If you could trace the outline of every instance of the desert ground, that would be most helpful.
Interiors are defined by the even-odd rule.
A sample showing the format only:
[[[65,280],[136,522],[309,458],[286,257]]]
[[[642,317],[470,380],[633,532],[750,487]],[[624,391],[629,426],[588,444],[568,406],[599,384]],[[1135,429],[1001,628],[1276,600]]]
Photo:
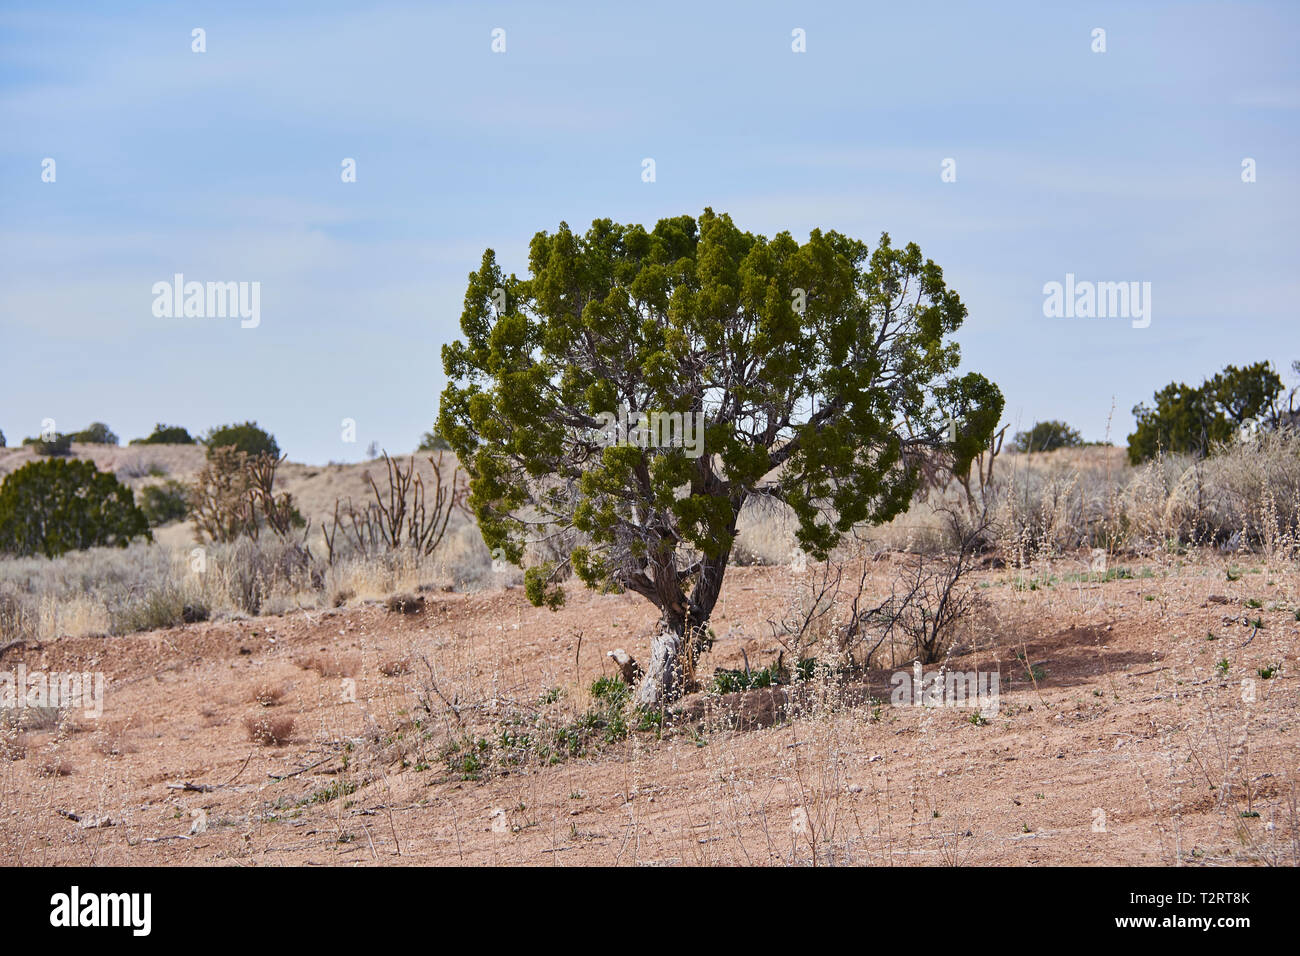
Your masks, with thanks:
[[[656,614],[641,597],[574,591],[558,613],[530,606],[519,587],[488,586],[471,594],[429,589],[415,608],[379,602],[196,624],[123,636],[60,636],[6,652],[3,668],[103,671],[108,681],[102,717],[69,714],[23,729],[0,764],[0,849],[15,864],[355,865],[462,864],[747,865],[1291,864],[1300,859],[1297,817],[1300,572],[1253,558],[1212,553],[1111,559],[1108,574],[1095,574],[1086,551],[1027,568],[989,567],[976,572],[979,614],[948,662],[954,670],[996,669],[1001,676],[1000,709],[985,720],[967,708],[891,706],[888,669],[873,671],[855,692],[822,683],[785,713],[790,687],[691,696],[661,726],[631,726],[623,738],[594,736],[573,756],[536,743],[592,711],[592,682],[618,673],[608,650],[645,656]],[[769,625],[816,576],[815,564],[801,574],[786,566],[732,568],[712,623],[717,639],[700,670],[769,664],[781,650]],[[873,561],[867,590],[883,589],[901,552],[884,550]],[[273,726],[271,743],[252,739]]]

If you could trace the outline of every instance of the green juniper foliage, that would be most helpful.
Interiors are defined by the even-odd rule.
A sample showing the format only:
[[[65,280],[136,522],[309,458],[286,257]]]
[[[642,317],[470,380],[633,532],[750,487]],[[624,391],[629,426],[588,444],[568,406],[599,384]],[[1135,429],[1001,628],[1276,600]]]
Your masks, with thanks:
[[[1135,465],[1155,457],[1160,451],[1203,456],[1209,454],[1215,445],[1228,441],[1244,423],[1257,421],[1265,428],[1278,428],[1290,418],[1280,402],[1284,388],[1281,378],[1267,361],[1243,367],[1230,366],[1195,388],[1182,383],[1171,383],[1154,394],[1155,407],[1139,404],[1132,410],[1138,426],[1129,438],[1128,458]]]
[[[1085,444],[1079,432],[1063,422],[1053,420],[1037,423],[1028,431],[1019,432],[1015,435],[1011,446],[1013,451],[1030,452],[1045,452],[1067,447],[1078,447]]]
[[[158,422],[151,434],[144,438],[131,440],[131,444],[194,444],[195,440],[184,427],[167,425]]]
[[[912,244],[896,249],[885,234],[876,248],[836,232],[815,230],[802,245],[784,231],[770,239],[737,229],[729,216],[706,209],[702,216],[662,219],[652,230],[598,219],[583,236],[566,226],[532,238],[528,278],[504,275],[490,249],[469,281],[461,323],[464,339],[442,349],[447,379],[437,426],[472,476],[469,501],[488,547],[521,565],[527,545],[546,538],[548,553],[569,556],[527,568],[529,599],[555,607],[564,600],[560,580],[570,571],[591,588],[639,592],[660,609],[666,642],[658,641],[637,703],[654,706],[680,691],[681,634],[706,622],[718,597],[742,506],[755,495],[778,499],[794,510],[802,549],[820,560],[855,523],[885,521],[908,507],[925,461],[940,460],[961,474],[989,441],[1004,407],[1000,390],[980,374],[958,375],[959,351],[951,337],[968,313],[957,294],[946,287],[941,269]],[[692,458],[683,447],[612,443],[601,432],[601,415],[622,410],[703,415],[703,454]]]
[[[37,454],[48,457],[65,457],[71,455],[71,447],[74,436],[70,434],[57,433],[50,437],[24,438],[23,446],[35,446]]]
[[[53,558],[67,551],[110,545],[125,547],[134,536],[152,540],[146,517],[135,504],[132,491],[111,474],[98,471],[92,462],[56,458],[26,464],[10,474],[0,486],[0,551],[24,556],[38,554]]]
[[[140,509],[145,515],[150,526],[154,527],[186,518],[189,513],[189,502],[190,492],[188,486],[182,482],[170,479],[164,483],[144,486],[140,491]]]
[[[119,437],[103,422],[94,422],[86,428],[72,435],[72,441],[79,443],[119,445]]]
[[[435,427],[421,436],[420,442],[417,451],[431,451],[446,450],[450,448],[449,443],[441,436],[435,424]]]
[[[217,448],[231,447],[252,457],[265,454],[278,459],[281,453],[278,444],[273,436],[254,422],[246,422],[241,424],[231,424],[209,429],[202,440],[208,451],[211,458]]]

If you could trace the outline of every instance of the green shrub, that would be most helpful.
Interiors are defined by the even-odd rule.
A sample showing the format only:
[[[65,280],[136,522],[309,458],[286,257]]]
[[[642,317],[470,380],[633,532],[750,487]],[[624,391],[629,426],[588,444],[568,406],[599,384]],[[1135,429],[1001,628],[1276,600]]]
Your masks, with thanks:
[[[123,485],[111,474],[99,472],[91,462],[55,459],[29,463],[10,474],[0,486],[0,551],[21,555],[41,554],[51,558],[68,551],[106,545],[125,547],[132,538],[141,536],[151,540],[147,518],[135,504],[132,489]]]
[[[158,423],[151,434],[144,438],[131,440],[130,444],[196,444],[195,440],[184,427],[168,425]]]
[[[24,446],[35,446],[38,455],[49,457],[65,457],[70,455],[73,436],[56,433],[52,439],[39,438],[26,438],[22,441]]]
[[[1085,444],[1080,433],[1063,422],[1054,420],[1035,423],[1030,430],[1017,433],[1012,441],[1011,450],[1021,452],[1044,452],[1066,447],[1078,447]]]
[[[815,674],[816,666],[816,658],[802,658],[796,664],[793,676],[788,667],[782,666],[779,662],[755,671],[720,669],[715,670],[713,677],[712,692],[720,694],[730,693],[744,690],[766,688],[790,683],[791,679],[803,681],[811,680]]]
[[[240,424],[231,424],[209,429],[201,441],[207,448],[210,457],[217,448],[232,447],[252,457],[267,454],[274,458],[280,458],[280,449],[274,437],[254,422],[247,422]]]
[[[140,508],[145,515],[150,526],[154,527],[186,518],[189,513],[189,487],[182,482],[172,479],[161,484],[149,485],[140,490]]]
[[[71,437],[72,441],[81,443],[115,445],[119,445],[119,438],[105,423],[95,422],[79,432],[73,433]]]

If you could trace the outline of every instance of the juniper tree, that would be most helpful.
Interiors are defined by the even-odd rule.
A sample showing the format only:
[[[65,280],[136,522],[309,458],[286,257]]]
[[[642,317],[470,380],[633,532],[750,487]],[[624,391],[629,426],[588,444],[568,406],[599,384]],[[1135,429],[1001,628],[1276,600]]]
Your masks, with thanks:
[[[29,462],[6,477],[0,485],[0,552],[23,556],[39,554],[52,558],[69,551],[109,545],[125,548],[136,537],[152,540],[147,519],[135,503],[132,490],[119,482],[113,474],[98,471],[92,462],[56,459]]]
[[[1134,466],[1163,452],[1202,456],[1210,454],[1217,445],[1229,441],[1235,432],[1252,421],[1267,429],[1277,429],[1290,421],[1289,406],[1283,407],[1284,386],[1280,377],[1268,361],[1241,367],[1230,365],[1197,388],[1181,383],[1171,383],[1154,395],[1154,407],[1141,403],[1132,409],[1137,428],[1129,437],[1129,459]]]
[[[505,276],[490,248],[469,280],[461,322],[464,339],[443,347],[446,386],[438,426],[471,475],[469,503],[492,552],[526,568],[526,592],[533,603],[559,607],[569,573],[593,589],[638,592],[660,611],[660,626],[635,700],[643,707],[661,707],[684,692],[683,657],[718,600],[742,507],[752,498],[769,498],[790,506],[800,548],[820,561],[855,524],[884,522],[908,507],[925,465],[939,459],[961,474],[990,439],[1004,406],[998,388],[978,373],[958,374],[959,349],[951,339],[968,310],[914,243],[897,249],[885,233],[876,248],[837,232],[814,230],[802,245],[784,231],[770,239],[739,230],[729,217],[706,209],[698,221],[686,215],[659,221],[653,230],[598,219],[582,237],[562,222],[556,233],[538,232],[530,243],[529,277]],[[606,423],[624,413],[703,416],[703,453],[693,458],[687,442],[618,441]],[[539,552],[559,556],[537,564],[525,557]]]

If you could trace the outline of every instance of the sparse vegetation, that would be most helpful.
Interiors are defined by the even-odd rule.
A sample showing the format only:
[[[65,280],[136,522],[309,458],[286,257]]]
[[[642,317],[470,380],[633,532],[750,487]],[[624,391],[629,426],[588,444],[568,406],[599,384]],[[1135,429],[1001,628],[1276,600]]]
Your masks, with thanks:
[[[110,615],[110,631],[114,634],[121,634],[159,629],[208,620],[210,611],[201,598],[187,593],[185,588],[168,583],[157,587],[147,588],[139,596],[120,604]]]

